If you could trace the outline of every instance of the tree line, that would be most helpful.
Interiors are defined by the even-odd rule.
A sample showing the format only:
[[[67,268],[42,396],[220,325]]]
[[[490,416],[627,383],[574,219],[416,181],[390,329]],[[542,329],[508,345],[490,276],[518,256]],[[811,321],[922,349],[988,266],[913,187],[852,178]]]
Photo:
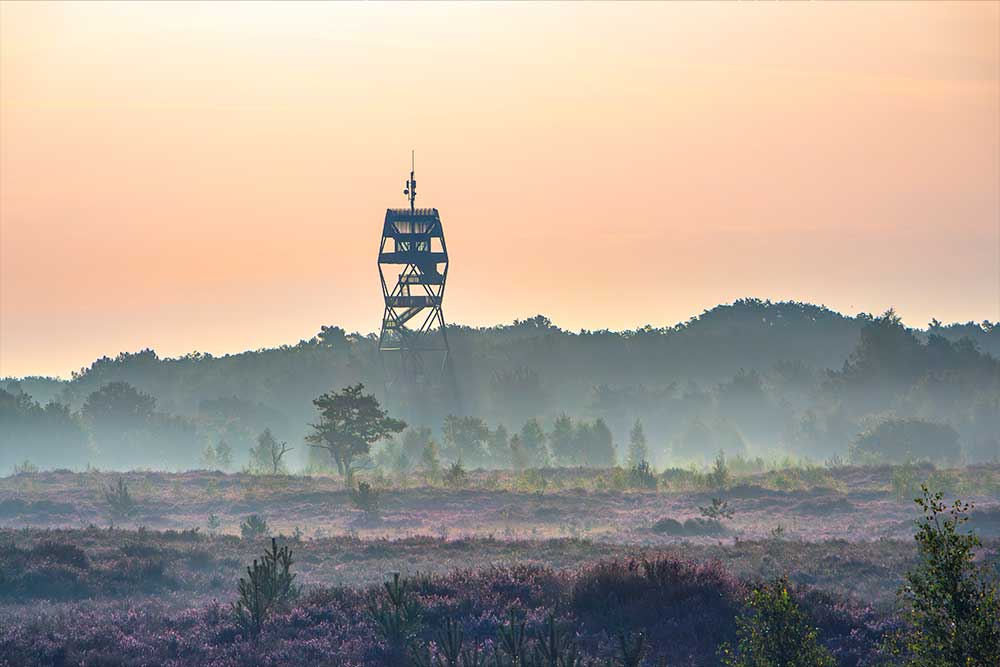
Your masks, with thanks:
[[[945,326],[935,320],[924,331],[906,327],[894,312],[848,317],[816,305],[747,299],[713,309],[672,328],[623,331],[563,331],[541,316],[492,328],[449,327],[462,405],[450,404],[442,391],[416,409],[402,396],[383,395],[376,339],[324,326],[316,337],[291,345],[218,357],[198,353],[162,360],[151,349],[98,360],[66,381],[43,378],[0,379],[0,466],[6,468],[27,457],[46,467],[114,466],[194,467],[223,441],[235,466],[248,465],[264,431],[289,448],[281,464],[299,468],[316,460],[316,448],[307,445],[317,413],[316,398],[360,383],[370,388],[386,412],[411,423],[393,442],[411,462],[423,455],[403,442],[427,430],[445,459],[461,456],[466,465],[600,464],[627,461],[636,422],[641,423],[649,460],[661,465],[696,460],[723,450],[731,454],[772,452],[814,458],[935,458],[942,461],[993,460],[1000,456],[1000,368],[995,355],[1000,348],[1000,328],[990,323]],[[538,431],[545,432],[544,457],[539,458]]]

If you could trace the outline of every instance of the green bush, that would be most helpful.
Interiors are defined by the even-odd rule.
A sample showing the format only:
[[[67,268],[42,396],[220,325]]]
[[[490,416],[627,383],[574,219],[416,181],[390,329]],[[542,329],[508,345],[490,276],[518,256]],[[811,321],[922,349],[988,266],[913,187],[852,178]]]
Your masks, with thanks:
[[[247,568],[247,578],[240,578],[238,586],[238,598],[232,607],[237,625],[255,636],[271,614],[288,608],[291,602],[299,596],[299,589],[294,584],[295,575],[289,570],[292,564],[291,552],[287,546],[277,547],[276,540],[272,538],[271,547],[260,560],[254,560],[252,566]]]
[[[735,648],[726,643],[720,647],[721,662],[728,667],[835,667],[836,663],[831,654],[818,641],[817,630],[808,624],[806,616],[791,597],[787,578],[780,578],[754,589],[747,600],[747,609],[736,618],[738,640]]]
[[[373,595],[368,604],[368,616],[375,624],[380,636],[389,646],[391,652],[398,658],[414,639],[421,625],[422,608],[410,591],[406,582],[397,571],[390,581],[386,581],[383,588],[384,596]]]
[[[921,474],[921,469],[909,459],[900,465],[892,468],[891,483],[893,494],[898,500],[912,500],[919,490],[919,486]]]
[[[657,476],[648,461],[644,459],[631,466],[627,472],[627,483],[629,488],[642,489],[658,489]]]
[[[574,629],[557,622],[553,614],[548,614],[544,622],[533,631],[527,630],[525,618],[511,609],[506,620],[500,623],[491,651],[483,649],[488,646],[475,641],[467,641],[462,625],[450,617],[445,617],[435,633],[433,643],[428,643],[414,639],[409,642],[409,665],[420,667],[572,667],[595,666],[602,663],[585,661],[579,650]],[[608,667],[638,667],[647,649],[645,636],[619,634],[618,659],[607,661]]]
[[[923,497],[915,499],[924,514],[916,534],[920,560],[916,568],[906,575],[906,583],[900,592],[907,606],[908,629],[890,641],[891,652],[907,667],[994,667],[1000,664],[1000,593],[996,576],[985,567],[974,563],[975,550],[982,545],[975,534],[959,530],[967,522],[970,505],[956,500],[950,509],[943,503],[941,491],[933,494],[922,485]]]
[[[367,518],[374,520],[380,516],[382,509],[381,493],[369,483],[364,481],[359,481],[356,487],[352,487],[350,491],[350,499],[354,507],[364,512]]]
[[[720,450],[717,455],[711,471],[706,475],[704,480],[707,487],[713,489],[722,489],[727,487],[732,481],[732,475],[728,467],[724,452]]]
[[[728,501],[724,501],[718,498],[712,498],[709,506],[699,506],[699,510],[702,516],[706,519],[712,520],[731,519],[735,511],[730,507]]]
[[[446,485],[453,488],[461,488],[466,482],[468,476],[460,458],[450,465],[443,474],[443,480]]]
[[[138,505],[131,495],[127,485],[122,477],[119,477],[116,485],[108,485],[104,491],[104,496],[111,518],[121,520],[127,519],[135,515],[138,511]]]
[[[548,481],[544,474],[540,470],[532,468],[524,471],[515,479],[513,487],[516,492],[535,493],[542,494],[548,486]]]
[[[549,614],[544,625],[535,635],[534,654],[535,660],[534,664],[540,667],[578,667],[582,662],[572,630],[561,627],[556,623],[554,615]]]
[[[243,539],[248,540],[263,536],[268,533],[269,527],[265,519],[256,514],[251,514],[245,521],[240,524],[241,535]]]

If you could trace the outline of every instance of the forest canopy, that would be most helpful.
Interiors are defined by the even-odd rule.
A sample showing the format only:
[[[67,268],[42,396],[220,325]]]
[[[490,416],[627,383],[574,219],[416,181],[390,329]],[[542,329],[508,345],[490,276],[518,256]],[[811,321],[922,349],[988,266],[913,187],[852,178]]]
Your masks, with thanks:
[[[151,349],[100,358],[65,380],[32,377],[0,379],[0,471],[28,458],[39,467],[198,467],[221,443],[233,453],[233,466],[246,466],[264,430],[291,447],[288,466],[333,465],[319,449],[304,445],[316,418],[316,398],[363,382],[390,415],[408,422],[410,429],[376,447],[383,457],[404,454],[411,467],[430,454],[476,467],[627,464],[638,424],[646,457],[659,466],[701,462],[721,449],[728,454],[791,456],[821,461],[834,457],[861,462],[933,459],[951,461],[996,460],[1000,455],[1000,328],[990,322],[945,325],[935,320],[925,329],[908,328],[894,312],[848,316],[812,304],[746,299],[714,308],[673,327],[569,332],[542,316],[491,327],[450,326],[448,331],[461,402],[438,393],[418,406],[401,396],[385,395],[376,338],[325,325],[315,337],[291,345],[219,356],[194,352],[178,358],[161,358]]]

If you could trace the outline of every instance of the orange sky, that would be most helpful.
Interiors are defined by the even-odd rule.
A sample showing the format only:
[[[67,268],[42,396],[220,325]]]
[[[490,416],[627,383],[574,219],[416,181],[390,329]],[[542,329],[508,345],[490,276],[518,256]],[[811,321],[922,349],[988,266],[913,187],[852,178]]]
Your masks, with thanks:
[[[410,147],[417,149],[418,204],[440,208],[452,257],[445,314],[453,322],[488,325],[540,313],[571,329],[673,324],[718,303],[749,295],[816,302],[850,313],[896,307],[910,324],[1000,317],[1000,3],[759,4],[468,4],[18,3],[0,5],[0,375],[67,374],[101,355],[153,346],[162,356],[197,350],[216,353],[295,342],[329,323],[366,332],[378,329],[382,307],[375,261],[384,208],[403,205]]]

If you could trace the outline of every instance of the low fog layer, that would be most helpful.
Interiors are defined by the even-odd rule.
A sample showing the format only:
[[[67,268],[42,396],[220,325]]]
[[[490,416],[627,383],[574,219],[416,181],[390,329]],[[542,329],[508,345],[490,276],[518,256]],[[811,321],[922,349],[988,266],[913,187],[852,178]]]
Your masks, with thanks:
[[[321,469],[333,465],[325,451],[306,446],[305,439],[317,417],[314,398],[360,382],[380,399],[390,414],[408,422],[409,427],[393,440],[380,444],[363,464],[402,469],[418,467],[429,448],[471,467],[604,466],[648,460],[660,468],[708,462],[720,449],[732,456],[859,462],[929,460],[942,465],[1000,460],[1000,327],[988,322],[909,329],[894,314],[846,316],[809,304],[744,300],[718,307],[672,329],[564,332],[542,316],[490,328],[448,327],[461,403],[440,392],[419,404],[384,395],[376,338],[325,326],[318,336],[289,346],[217,357],[195,353],[176,359],[160,359],[152,349],[99,359],[67,381],[36,377],[0,380],[0,473],[27,462],[40,468],[253,468],[267,465],[258,454],[274,440],[292,449],[280,464],[292,469]]]

